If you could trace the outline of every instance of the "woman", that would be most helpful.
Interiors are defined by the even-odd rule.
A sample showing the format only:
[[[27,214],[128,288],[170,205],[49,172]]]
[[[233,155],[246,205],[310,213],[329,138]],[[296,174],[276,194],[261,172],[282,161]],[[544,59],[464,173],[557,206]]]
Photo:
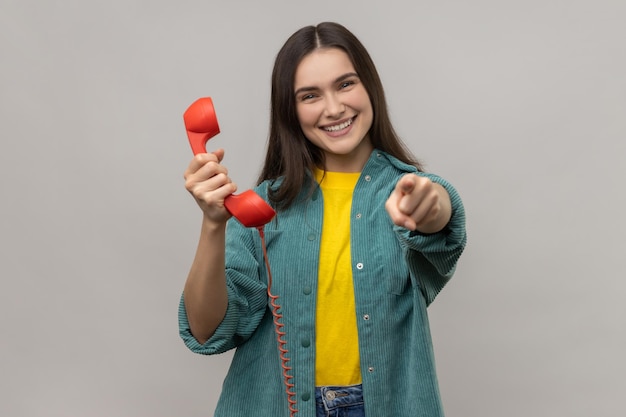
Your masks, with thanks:
[[[221,162],[225,151],[196,155],[185,172],[186,186],[204,213],[197,252],[185,285],[179,311],[180,333],[187,346],[194,352],[211,355],[237,347],[216,411],[215,416],[286,416],[297,412],[297,416],[442,416],[426,308],[452,276],[466,242],[465,219],[461,199],[451,185],[436,175],[425,173],[398,138],[389,120],[382,84],[370,56],[356,37],[336,22],[302,28],[289,38],[276,57],[272,78],[270,133],[266,159],[255,191],[276,209],[277,215],[264,229],[271,276],[265,268],[261,238],[256,230],[243,227],[224,208],[223,199],[237,190]],[[271,279],[271,292],[278,296],[283,345],[277,342],[267,287]],[[279,346],[288,350],[281,361]]]

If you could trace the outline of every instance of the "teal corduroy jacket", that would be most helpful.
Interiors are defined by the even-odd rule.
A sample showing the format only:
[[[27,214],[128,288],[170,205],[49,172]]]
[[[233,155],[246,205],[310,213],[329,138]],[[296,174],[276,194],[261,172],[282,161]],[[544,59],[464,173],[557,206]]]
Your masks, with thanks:
[[[351,212],[351,247],[360,357],[366,415],[374,417],[434,417],[443,416],[427,313],[427,307],[452,276],[466,243],[465,214],[458,192],[443,179],[435,175],[421,172],[383,152],[374,149],[355,187]],[[226,268],[229,302],[225,317],[212,338],[201,346],[191,334],[182,297],[179,306],[179,331],[184,342],[193,352],[210,355],[236,349],[215,413],[215,417],[289,417],[287,397],[267,291],[267,276],[259,233],[255,228],[246,228],[231,218],[227,227]],[[301,199],[285,211],[280,211],[272,222],[265,226],[266,245],[273,279],[272,293],[279,296],[295,396],[298,417],[315,417],[315,328],[316,288],[323,210],[322,192],[318,189],[310,195],[303,191]],[[444,230],[435,234],[425,235],[393,225],[383,205],[400,177],[410,172],[427,177],[446,188],[452,200],[452,219]],[[269,181],[254,188],[266,200]]]

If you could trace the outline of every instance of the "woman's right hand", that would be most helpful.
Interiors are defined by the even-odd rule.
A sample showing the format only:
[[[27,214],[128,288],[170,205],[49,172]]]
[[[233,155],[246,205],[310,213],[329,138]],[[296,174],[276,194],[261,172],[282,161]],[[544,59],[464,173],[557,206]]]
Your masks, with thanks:
[[[224,149],[219,149],[211,153],[203,153],[195,155],[184,173],[185,187],[192,195],[204,213],[205,220],[218,224],[224,223],[232,216],[226,209],[224,203],[224,199],[236,191],[237,187],[232,181],[228,175],[228,171],[221,163],[224,156]]]

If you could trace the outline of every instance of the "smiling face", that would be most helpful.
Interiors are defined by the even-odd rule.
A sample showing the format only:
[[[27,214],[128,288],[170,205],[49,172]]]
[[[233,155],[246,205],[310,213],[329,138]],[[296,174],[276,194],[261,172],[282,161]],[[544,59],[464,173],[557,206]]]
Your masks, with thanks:
[[[373,110],[369,96],[348,56],[343,50],[336,48],[320,48],[304,57],[296,69],[295,80],[296,111],[303,132],[307,139],[324,152],[326,164],[325,170],[335,172],[360,172],[365,164],[373,148],[368,134],[373,120]]]

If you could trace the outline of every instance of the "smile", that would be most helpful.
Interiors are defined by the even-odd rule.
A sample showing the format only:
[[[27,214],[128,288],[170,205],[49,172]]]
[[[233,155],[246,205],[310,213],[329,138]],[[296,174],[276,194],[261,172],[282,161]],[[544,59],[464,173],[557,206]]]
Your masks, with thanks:
[[[346,128],[352,124],[354,120],[354,117],[353,117],[344,122],[337,125],[322,127],[323,130],[330,132],[336,132],[342,130]]]

